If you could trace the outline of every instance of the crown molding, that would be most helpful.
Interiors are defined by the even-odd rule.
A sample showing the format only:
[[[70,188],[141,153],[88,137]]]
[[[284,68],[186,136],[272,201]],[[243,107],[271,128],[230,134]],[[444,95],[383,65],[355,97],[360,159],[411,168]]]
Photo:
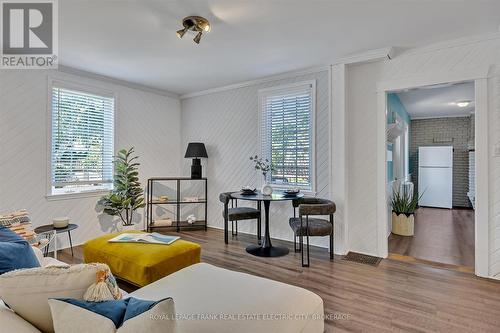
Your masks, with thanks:
[[[276,75],[264,77],[259,79],[251,80],[229,85],[219,87],[186,94],[181,95],[179,99],[184,99],[206,95],[240,88],[261,84],[263,83],[275,81],[289,78],[304,75],[321,72],[329,70],[330,66],[317,66],[319,67],[314,67],[296,71],[291,71]]]
[[[500,31],[486,34],[476,35],[464,37],[443,41],[412,48],[408,50],[403,52],[402,54],[406,55],[426,53],[445,49],[463,46],[478,43],[484,42],[497,39],[500,39]]]
[[[384,48],[380,48],[358,53],[335,59],[332,62],[333,65],[338,64],[343,64],[347,65],[352,64],[364,62],[369,62],[388,59],[389,60],[395,57],[395,49],[392,47],[386,47]]]
[[[359,53],[336,59],[329,64],[324,66],[319,66],[295,71],[291,71],[276,75],[269,76],[262,78],[214,88],[181,95],[179,99],[185,99],[195,97],[231,90],[255,85],[267,82],[275,81],[303,75],[321,72],[329,70],[331,65],[340,64],[351,64],[363,62],[377,61],[383,59],[390,59],[394,57],[395,51],[394,47],[388,47],[382,48]]]
[[[91,79],[102,81],[112,84],[114,84],[142,91],[159,95],[176,99],[180,99],[179,94],[148,86],[130,82],[99,74],[82,70],[67,66],[63,65],[59,65],[57,70],[63,73],[85,77]]]

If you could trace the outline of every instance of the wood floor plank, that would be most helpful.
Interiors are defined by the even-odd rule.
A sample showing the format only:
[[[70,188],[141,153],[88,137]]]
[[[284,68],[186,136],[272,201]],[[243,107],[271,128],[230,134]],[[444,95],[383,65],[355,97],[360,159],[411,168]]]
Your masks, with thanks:
[[[210,227],[208,231],[186,231],[178,234],[184,239],[198,243],[202,246],[202,261],[218,266],[276,280],[308,289],[323,297],[325,310],[325,327],[327,332],[500,332],[500,282],[476,277],[470,273],[451,270],[444,268],[430,266],[420,261],[410,262],[388,259],[384,260],[376,267],[341,260],[337,255],[331,263],[326,249],[311,247],[311,267],[303,268],[300,264],[300,253],[293,253],[293,244],[277,240],[272,241],[278,245],[287,246],[291,251],[289,255],[278,258],[261,258],[252,256],[246,253],[245,248],[249,243],[255,243],[255,237],[243,234],[231,239],[228,245],[224,244],[222,231]],[[77,263],[83,261],[81,247],[77,247],[73,259],[68,249],[61,251],[59,258],[70,263]]]
[[[393,254],[397,254],[428,261],[473,268],[474,266],[474,245],[475,241],[474,237],[474,211],[471,209],[445,209],[422,207],[415,211],[415,236],[403,236],[391,234],[389,238],[389,252]]]

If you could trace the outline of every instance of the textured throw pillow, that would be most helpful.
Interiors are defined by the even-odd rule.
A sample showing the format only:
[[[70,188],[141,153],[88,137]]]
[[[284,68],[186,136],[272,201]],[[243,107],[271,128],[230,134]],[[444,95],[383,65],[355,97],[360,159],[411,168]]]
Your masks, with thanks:
[[[106,264],[80,264],[75,266],[61,267],[53,266],[49,267],[25,269],[10,272],[0,275],[0,298],[14,311],[21,317],[35,326],[43,332],[52,332],[53,328],[52,319],[48,302],[48,298],[66,298],[83,299],[84,295],[90,287],[96,283],[96,276],[104,267],[108,269]]]
[[[98,270],[96,274],[96,281],[88,288],[83,297],[85,301],[95,302],[99,302],[113,300],[122,299],[122,294],[116,281],[109,268],[106,264],[93,264],[97,266]]]
[[[172,298],[167,298],[156,302],[141,300],[134,298],[126,298],[128,299],[100,302],[89,302],[71,299],[51,299],[49,300],[54,326],[56,332],[75,333],[93,333],[97,332],[102,333],[134,333],[138,332],[159,333],[164,333],[175,332],[176,327],[174,303]]]
[[[38,260],[35,255],[31,246],[28,242],[11,230],[0,225],[0,274],[2,274],[17,269],[40,267]]]

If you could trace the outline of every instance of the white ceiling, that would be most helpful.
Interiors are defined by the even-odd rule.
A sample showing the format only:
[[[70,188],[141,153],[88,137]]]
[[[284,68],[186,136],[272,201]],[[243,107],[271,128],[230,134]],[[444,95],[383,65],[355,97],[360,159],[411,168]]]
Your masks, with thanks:
[[[475,95],[473,82],[462,83],[446,86],[429,86],[398,93],[398,96],[412,119],[442,117],[450,117],[467,116],[474,112],[475,107],[474,103]],[[468,107],[458,107],[455,102],[464,101],[471,101]]]
[[[59,48],[60,64],[181,94],[212,88],[290,71],[327,64],[333,59],[354,53],[388,46],[411,47],[442,40],[497,31],[500,23],[500,1],[464,0],[460,1],[340,0],[281,0],[267,1],[245,0],[142,0],[65,0],[59,2]],[[174,33],[181,28],[181,19],[189,15],[200,15],[210,20],[212,29],[197,46],[192,41],[193,36],[188,34],[180,41]]]

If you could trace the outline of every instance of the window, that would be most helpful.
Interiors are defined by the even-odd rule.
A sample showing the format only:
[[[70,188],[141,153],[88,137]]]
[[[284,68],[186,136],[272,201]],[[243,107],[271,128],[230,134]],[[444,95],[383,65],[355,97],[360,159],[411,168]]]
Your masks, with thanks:
[[[272,161],[275,169],[268,177],[268,181],[275,187],[298,187],[304,190],[314,190],[314,111],[315,81],[293,85],[263,90],[260,91],[261,109],[261,128],[262,156]]]
[[[50,161],[51,181],[50,194],[55,195],[107,190],[111,189],[113,185],[114,120],[114,98],[110,95],[104,96],[66,88],[53,84],[51,94],[51,157]]]

